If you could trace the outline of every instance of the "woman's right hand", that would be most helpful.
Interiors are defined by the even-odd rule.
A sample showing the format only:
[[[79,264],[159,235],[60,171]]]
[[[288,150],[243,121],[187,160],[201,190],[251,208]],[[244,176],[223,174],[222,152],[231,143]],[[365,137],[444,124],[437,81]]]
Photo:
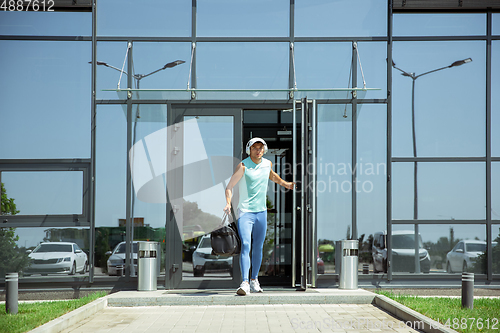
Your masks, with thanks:
[[[229,203],[224,207],[223,211],[227,214],[229,215],[231,212],[231,204]]]

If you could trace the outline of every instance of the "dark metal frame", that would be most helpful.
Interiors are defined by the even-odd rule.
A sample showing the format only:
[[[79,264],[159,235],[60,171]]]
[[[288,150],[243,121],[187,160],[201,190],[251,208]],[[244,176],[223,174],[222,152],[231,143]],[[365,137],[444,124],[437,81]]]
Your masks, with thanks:
[[[45,160],[31,159],[0,159],[0,182],[2,172],[17,172],[66,171],[70,171],[83,172],[82,183],[82,211],[78,214],[57,214],[35,215],[0,215],[1,227],[66,227],[70,226],[75,227],[87,227],[91,226],[91,206],[93,206],[91,199],[91,179],[90,175],[91,163],[91,159],[49,159]]]

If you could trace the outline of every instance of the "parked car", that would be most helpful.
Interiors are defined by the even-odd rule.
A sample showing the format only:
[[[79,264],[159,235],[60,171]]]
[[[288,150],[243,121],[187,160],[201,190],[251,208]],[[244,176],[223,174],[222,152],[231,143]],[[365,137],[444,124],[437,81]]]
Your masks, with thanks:
[[[415,272],[415,233],[411,230],[399,230],[392,233],[392,264],[393,272]],[[385,232],[376,232],[374,235],[372,248],[373,268],[375,273],[380,272],[387,273],[387,233]],[[420,272],[429,273],[430,269],[430,257],[427,250],[423,248],[423,242],[419,233],[419,246]]]
[[[107,261],[107,269],[109,275],[121,275],[125,266],[126,242],[122,242],[115,246],[113,251],[106,252],[106,255],[110,255]],[[133,258],[133,262],[136,273],[137,271],[137,261],[138,245],[138,241],[134,241],[132,246]]]
[[[451,251],[447,253],[446,259],[447,265],[446,263],[447,273],[459,272],[463,272],[468,270],[467,269],[473,266],[478,256],[486,252],[486,248],[487,244],[485,241],[473,240],[462,240],[464,241],[459,241]],[[496,242],[494,242],[492,247],[496,246]]]
[[[224,256],[212,255],[212,251],[210,235],[209,234],[202,237],[196,249],[193,253],[192,261],[193,263],[193,275],[196,277],[200,277],[204,276],[205,272],[211,270],[225,270],[229,272],[232,277],[233,271],[233,256]]]
[[[76,243],[68,242],[48,242],[39,244],[31,253],[29,250],[29,256],[32,260],[30,265],[22,275],[27,276],[33,274],[39,274],[44,275],[56,273],[57,274],[65,274],[74,275],[77,271],[83,274],[88,271],[88,258],[86,253],[82,251],[80,247]]]

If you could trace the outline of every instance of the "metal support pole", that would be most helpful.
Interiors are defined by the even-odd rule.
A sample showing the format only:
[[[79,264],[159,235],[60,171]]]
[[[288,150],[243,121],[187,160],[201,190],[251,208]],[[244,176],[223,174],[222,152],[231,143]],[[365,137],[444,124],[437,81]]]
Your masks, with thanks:
[[[297,211],[295,211],[297,203],[296,193],[292,193],[292,255],[292,287],[296,286],[296,250],[295,243],[297,235],[296,230],[296,221]],[[293,170],[292,175],[292,182],[296,182],[297,165],[296,164],[297,160],[296,143],[296,107],[296,102],[294,99],[293,103],[292,116],[293,125],[292,130],[292,162],[292,166]]]
[[[417,156],[416,133],[415,114],[415,83],[416,79],[415,74],[412,73],[412,107],[411,111],[412,115],[412,129],[413,151],[413,157],[416,158]],[[414,244],[415,254],[414,261],[415,273],[420,273],[420,268],[419,245],[419,225],[415,223],[414,228]],[[418,165],[416,161],[414,163],[414,211],[413,216],[414,220],[418,220]]]
[[[351,192],[351,201],[352,199],[351,208],[352,212],[351,231],[350,239],[353,240],[358,239],[357,230],[357,164],[357,91],[352,91],[352,102],[351,106],[352,112],[352,157],[351,165],[354,165],[351,177]],[[351,62],[352,70],[352,87],[355,88],[357,87],[357,59],[358,47],[357,42],[354,41],[352,44],[352,58]]]
[[[303,97],[301,105],[301,172],[300,180],[301,184],[300,216],[301,234],[301,255],[300,253],[301,261],[301,289],[306,291],[307,285],[307,259],[305,241],[306,243],[306,213],[304,210],[306,209],[305,204],[305,191],[307,188],[305,182],[305,177],[306,157],[305,153],[306,148],[305,141],[306,127],[306,123],[307,97]]]
[[[388,13],[387,18],[388,22],[387,27],[388,27],[387,34],[388,39],[387,44],[387,121],[386,159],[387,167],[386,165],[387,174],[386,197],[387,239],[386,243],[388,256],[387,278],[388,282],[392,280],[392,269],[391,265],[392,261],[392,244],[391,240],[392,230],[392,184],[391,180],[392,168],[392,92],[392,27],[393,20],[392,11],[392,1],[388,0]]]
[[[131,172],[130,157],[129,153],[132,148],[133,142],[132,143],[133,138],[132,127],[133,123],[132,110],[132,95],[131,91],[127,91],[127,142],[126,159],[127,163],[126,184],[126,252],[125,261],[126,279],[129,281],[133,264],[133,256],[132,252],[133,248],[133,239],[132,230],[133,226],[131,206],[132,206],[132,196],[133,194]],[[127,72],[131,74],[127,76],[127,87],[132,90],[132,82],[133,76],[131,75],[133,71],[132,64],[132,41],[129,41],[128,56],[128,67]]]
[[[474,283],[474,273],[464,272],[462,274],[462,308],[466,308],[473,309],[473,305]]]
[[[97,14],[96,0],[92,0],[92,71],[91,76],[92,80],[91,87],[92,92],[91,101],[91,173],[90,210],[90,237],[89,244],[90,242],[89,273],[89,282],[94,283],[95,246],[95,213],[96,173],[96,93],[96,82],[97,52],[96,48],[97,44],[97,30],[96,26]]]
[[[6,312],[12,314],[18,314],[18,273],[7,273],[6,276]]]
[[[486,57],[486,218],[487,226],[486,224],[487,256],[487,261],[486,272],[488,281],[493,281],[493,265],[492,226],[492,218],[491,214],[492,204],[492,155],[491,151],[492,137],[492,127],[491,123],[492,115],[492,107],[491,105],[492,93],[491,89],[492,85],[491,71],[492,65],[492,12],[490,8],[487,14],[487,34]]]

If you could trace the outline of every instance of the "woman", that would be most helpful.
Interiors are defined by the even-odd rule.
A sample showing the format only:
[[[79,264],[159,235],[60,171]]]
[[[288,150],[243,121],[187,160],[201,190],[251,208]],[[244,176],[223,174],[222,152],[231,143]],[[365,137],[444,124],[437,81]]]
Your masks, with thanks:
[[[233,188],[239,181],[240,199],[238,207],[239,211],[238,229],[242,245],[240,257],[240,264],[242,276],[242,282],[237,291],[237,295],[245,295],[251,292],[263,292],[257,279],[262,260],[262,251],[267,229],[267,214],[266,197],[268,182],[269,179],[278,184],[288,189],[292,189],[296,186],[294,182],[287,182],[280,178],[272,169],[272,162],[262,156],[269,150],[266,143],[263,139],[255,137],[250,140],[246,146],[246,152],[249,156],[238,165],[227,186],[225,193],[227,203],[223,210],[230,215],[232,191]],[[251,262],[252,270],[249,281],[250,261],[250,251],[252,251],[252,258]]]

